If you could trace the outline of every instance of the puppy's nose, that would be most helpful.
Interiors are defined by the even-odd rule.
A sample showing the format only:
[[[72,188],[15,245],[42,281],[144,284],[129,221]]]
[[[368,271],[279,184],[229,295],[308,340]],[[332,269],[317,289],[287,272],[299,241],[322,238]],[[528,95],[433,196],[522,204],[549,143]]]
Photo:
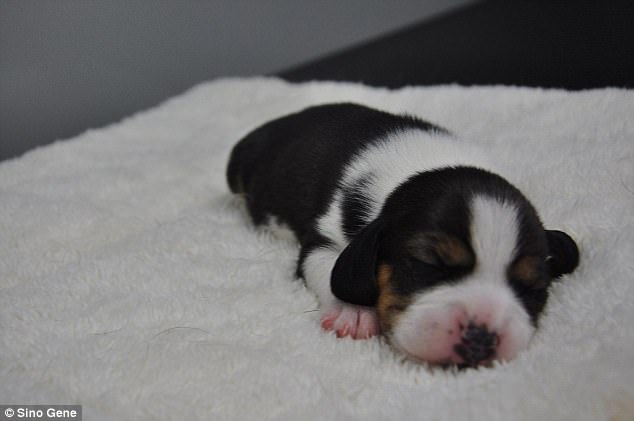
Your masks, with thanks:
[[[469,324],[459,343],[454,346],[454,351],[463,359],[465,364],[475,366],[482,362],[487,360],[494,356],[499,339],[495,332],[489,332],[485,325],[478,326],[474,324]]]

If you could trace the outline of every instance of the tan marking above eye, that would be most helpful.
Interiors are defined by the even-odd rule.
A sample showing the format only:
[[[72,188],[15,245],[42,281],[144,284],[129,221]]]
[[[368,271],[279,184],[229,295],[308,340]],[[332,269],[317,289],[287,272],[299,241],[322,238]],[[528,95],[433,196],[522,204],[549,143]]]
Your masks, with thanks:
[[[509,270],[510,278],[519,282],[527,286],[533,286],[537,288],[545,286],[541,275],[540,268],[544,260],[537,256],[524,256],[516,260],[511,266]]]
[[[408,244],[408,248],[412,255],[423,262],[434,265],[439,264],[443,264],[449,266],[471,266],[474,262],[474,258],[473,254],[462,241],[453,236],[440,232],[426,232],[415,236]]]

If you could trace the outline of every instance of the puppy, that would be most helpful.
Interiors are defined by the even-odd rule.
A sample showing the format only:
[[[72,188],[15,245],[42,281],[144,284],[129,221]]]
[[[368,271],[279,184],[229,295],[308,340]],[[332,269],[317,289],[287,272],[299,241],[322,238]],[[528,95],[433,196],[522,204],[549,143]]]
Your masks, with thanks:
[[[510,360],[527,347],[547,300],[550,281],[575,269],[580,257],[575,241],[561,231],[545,230],[534,207],[517,188],[492,171],[488,156],[472,144],[458,141],[445,129],[411,116],[395,115],[351,103],[317,105],[267,123],[248,134],[233,149],[226,172],[231,191],[244,195],[252,221],[258,225],[290,228],[301,245],[296,273],[317,294],[321,307],[321,326],[341,337],[367,338],[382,332],[390,343],[413,359],[439,365],[475,366],[497,360]]]

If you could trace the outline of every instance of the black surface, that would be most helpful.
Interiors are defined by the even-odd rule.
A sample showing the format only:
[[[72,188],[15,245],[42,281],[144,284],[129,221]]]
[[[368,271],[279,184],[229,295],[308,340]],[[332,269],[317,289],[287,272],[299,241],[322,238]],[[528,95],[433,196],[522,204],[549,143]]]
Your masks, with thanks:
[[[425,22],[359,46],[296,68],[281,72],[279,76],[291,81],[323,80],[356,81],[371,85],[394,88],[410,85],[423,85],[456,83],[464,85],[485,84],[497,84],[578,89],[609,87],[634,87],[634,1],[519,1],[499,0],[479,3],[432,21]]]

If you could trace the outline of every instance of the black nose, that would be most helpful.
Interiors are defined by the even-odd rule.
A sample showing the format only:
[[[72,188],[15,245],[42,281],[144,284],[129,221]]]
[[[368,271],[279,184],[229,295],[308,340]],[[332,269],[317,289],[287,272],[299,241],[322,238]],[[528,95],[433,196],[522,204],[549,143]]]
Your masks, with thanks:
[[[494,332],[489,332],[485,325],[478,326],[474,324],[470,324],[467,328],[459,343],[454,346],[454,350],[458,355],[464,359],[465,364],[475,366],[482,362],[487,360],[494,355],[498,342],[498,335]]]

